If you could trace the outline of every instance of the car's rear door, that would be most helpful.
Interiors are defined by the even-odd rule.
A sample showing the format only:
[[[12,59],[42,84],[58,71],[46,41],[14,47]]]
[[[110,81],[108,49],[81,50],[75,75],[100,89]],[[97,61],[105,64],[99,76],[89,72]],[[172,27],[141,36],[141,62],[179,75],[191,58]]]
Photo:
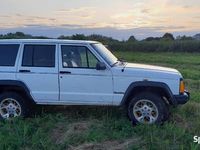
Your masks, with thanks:
[[[21,54],[21,58],[19,62],[19,65],[17,73],[17,79],[23,81],[27,86],[36,102],[40,103],[55,102],[59,100],[59,95],[58,74],[58,55],[57,46],[56,44],[48,43],[24,43],[22,46]]]

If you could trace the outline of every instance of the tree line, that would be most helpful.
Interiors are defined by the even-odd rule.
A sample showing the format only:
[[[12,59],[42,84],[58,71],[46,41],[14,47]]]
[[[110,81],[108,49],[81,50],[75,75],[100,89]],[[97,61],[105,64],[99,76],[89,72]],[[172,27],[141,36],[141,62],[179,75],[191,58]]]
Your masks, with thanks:
[[[184,36],[179,36],[176,38],[170,33],[166,33],[161,37],[147,37],[146,39],[138,41],[134,36],[130,36],[127,40],[120,41],[111,37],[104,36],[95,34],[86,36],[87,35],[81,34],[77,34],[70,36],[61,35],[56,39],[82,40],[92,40],[101,42],[106,45],[113,51],[132,51],[153,52],[158,51],[163,52],[200,52],[200,40],[198,39],[200,35],[198,34],[194,36],[198,38]],[[17,33],[0,34],[0,39],[49,39],[49,37],[43,36],[33,36],[29,34],[25,34],[22,32],[15,32]]]

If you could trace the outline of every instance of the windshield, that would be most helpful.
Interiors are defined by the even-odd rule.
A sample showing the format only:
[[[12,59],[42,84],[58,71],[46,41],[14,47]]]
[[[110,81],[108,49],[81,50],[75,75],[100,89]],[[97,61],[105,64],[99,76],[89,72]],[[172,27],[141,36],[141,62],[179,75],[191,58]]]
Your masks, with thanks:
[[[107,49],[104,45],[99,43],[94,43],[96,44],[91,44],[94,49],[101,55],[108,64],[112,66],[112,65],[116,63],[118,59],[110,52],[111,51]]]

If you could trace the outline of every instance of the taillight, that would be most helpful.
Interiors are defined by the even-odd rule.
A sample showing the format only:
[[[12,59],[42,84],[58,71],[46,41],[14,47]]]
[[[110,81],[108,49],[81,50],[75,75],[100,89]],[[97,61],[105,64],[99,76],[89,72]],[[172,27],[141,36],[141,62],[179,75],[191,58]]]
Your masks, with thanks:
[[[183,79],[181,79],[180,82],[180,89],[179,90],[181,94],[183,94],[185,90],[185,85]]]

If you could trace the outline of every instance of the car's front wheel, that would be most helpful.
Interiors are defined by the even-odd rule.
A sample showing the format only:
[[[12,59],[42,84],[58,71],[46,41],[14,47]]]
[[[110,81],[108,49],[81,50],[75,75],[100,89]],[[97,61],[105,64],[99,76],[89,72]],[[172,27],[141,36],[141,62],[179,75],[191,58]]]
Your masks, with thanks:
[[[152,93],[144,92],[145,93],[141,93],[133,97],[133,98],[130,102],[128,108],[128,114],[133,124],[152,124],[156,123],[157,124],[161,124],[164,120],[166,112],[167,111],[166,106],[163,100],[160,96],[157,95]]]
[[[15,117],[21,117],[19,116],[23,117],[27,116],[29,111],[28,106],[25,102],[23,97],[20,95],[14,92],[5,92],[0,95],[0,119],[9,119]]]

